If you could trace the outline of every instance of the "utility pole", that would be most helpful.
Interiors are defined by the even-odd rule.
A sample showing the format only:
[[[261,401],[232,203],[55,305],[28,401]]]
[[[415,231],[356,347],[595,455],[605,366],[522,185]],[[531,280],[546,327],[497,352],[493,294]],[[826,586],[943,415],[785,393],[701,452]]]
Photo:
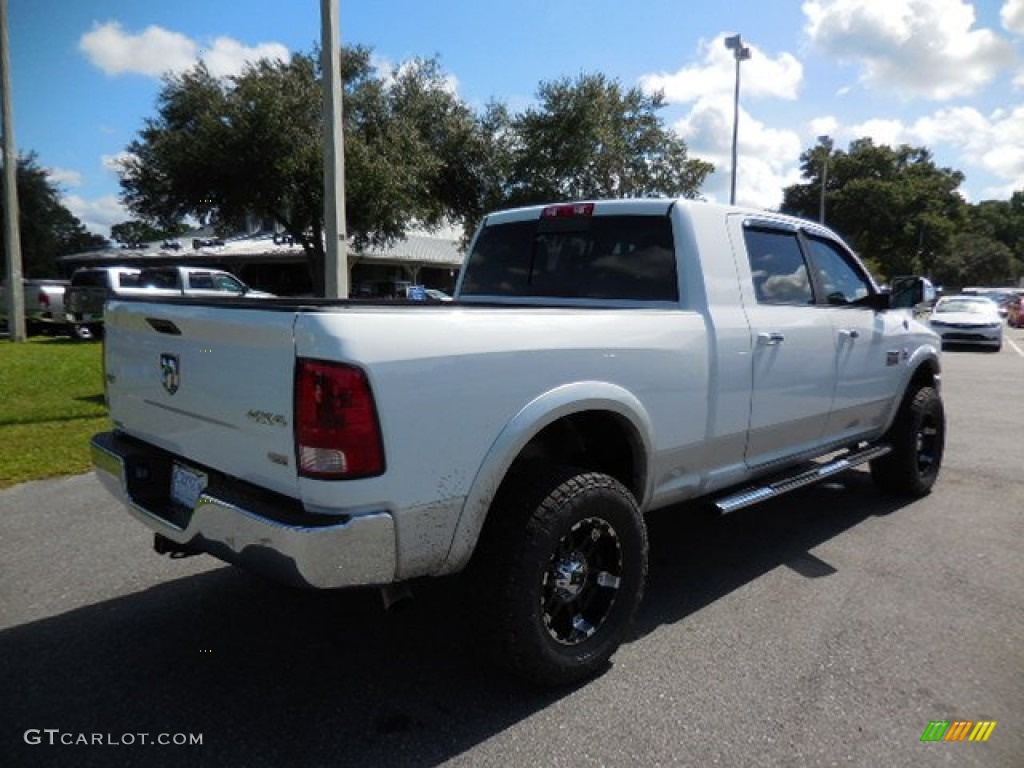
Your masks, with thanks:
[[[349,275],[346,242],[344,172],[344,148],[342,124],[343,112],[340,73],[340,35],[339,0],[321,0],[323,95],[324,145],[324,174],[325,296],[331,298],[347,298],[349,294]]]
[[[17,164],[11,103],[11,88],[7,0],[0,0],[0,81],[2,92],[3,176],[4,221],[5,225],[4,248],[6,256],[7,325],[11,341],[22,342],[27,338],[25,318],[24,295],[22,284],[22,266],[17,191]]]

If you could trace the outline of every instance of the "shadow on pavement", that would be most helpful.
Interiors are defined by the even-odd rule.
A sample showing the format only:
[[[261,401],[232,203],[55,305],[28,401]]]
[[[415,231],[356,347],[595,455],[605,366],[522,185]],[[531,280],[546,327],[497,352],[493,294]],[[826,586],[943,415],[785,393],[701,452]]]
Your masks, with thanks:
[[[303,592],[275,586],[227,566],[0,632],[0,765],[267,765],[432,765],[457,756],[573,692],[542,693],[487,667],[476,649],[472,607],[463,603],[453,579],[419,584],[415,603],[399,613],[384,613],[377,591]],[[679,620],[784,563],[811,577],[827,575],[829,567],[808,551],[873,515],[887,513],[898,506],[874,490],[866,473],[852,472],[839,479],[847,488],[815,487],[757,508],[719,519],[698,508],[676,508],[651,515],[651,577],[636,631],[641,637]],[[48,727],[72,734],[202,734],[203,746],[29,746],[23,732]]]
[[[704,506],[678,507],[657,511],[647,517],[651,545],[648,587],[635,631],[639,636],[656,630],[659,625],[674,623],[780,566],[785,566],[807,578],[822,578],[837,571],[809,551],[873,516],[889,514],[910,503],[877,490],[867,471],[846,471],[832,481],[785,495],[775,500],[722,516]]]

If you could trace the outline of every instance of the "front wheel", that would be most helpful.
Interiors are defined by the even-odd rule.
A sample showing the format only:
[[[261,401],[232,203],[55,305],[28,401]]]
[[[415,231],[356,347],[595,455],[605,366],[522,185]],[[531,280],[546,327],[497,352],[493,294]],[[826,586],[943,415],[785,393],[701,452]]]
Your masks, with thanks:
[[[542,685],[562,685],[589,678],[600,671],[627,636],[642,595],[646,578],[648,545],[644,523],[633,496],[618,481],[606,475],[567,468],[532,465],[515,472],[505,483],[492,510],[476,569],[489,586],[484,625],[494,628],[493,647],[501,663],[515,674]]]
[[[943,404],[936,389],[930,386],[923,386],[908,392],[885,439],[892,445],[892,452],[870,463],[871,476],[879,486],[891,491],[905,495],[919,497],[929,494],[937,478],[942,464],[945,438],[945,421]]]
[[[82,340],[93,340],[95,337],[92,327],[86,324],[74,323],[71,329],[71,335],[73,339]]]

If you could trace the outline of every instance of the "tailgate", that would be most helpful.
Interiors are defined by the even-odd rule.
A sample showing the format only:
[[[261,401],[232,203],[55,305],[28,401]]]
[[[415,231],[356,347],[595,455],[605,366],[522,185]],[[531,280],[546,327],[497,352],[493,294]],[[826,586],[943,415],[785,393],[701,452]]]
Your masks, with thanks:
[[[104,359],[110,414],[116,428],[175,454],[200,468],[210,468],[291,496],[297,496],[292,424],[292,402],[294,359],[294,311],[269,311],[244,307],[206,306],[115,301],[107,306]]]
[[[107,296],[107,289],[96,286],[75,286],[67,289],[65,296],[65,311],[76,319],[85,321],[98,320],[103,317],[104,306]]]

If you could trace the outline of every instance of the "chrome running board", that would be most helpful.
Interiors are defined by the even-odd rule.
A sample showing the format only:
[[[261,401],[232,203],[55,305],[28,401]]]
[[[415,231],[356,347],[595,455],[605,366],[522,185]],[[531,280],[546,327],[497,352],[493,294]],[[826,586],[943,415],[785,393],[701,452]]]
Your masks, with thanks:
[[[779,496],[794,490],[817,483],[846,470],[884,456],[893,450],[889,444],[878,444],[861,449],[849,451],[823,464],[802,465],[794,475],[778,475],[770,478],[762,484],[729,494],[714,501],[714,505],[724,514],[730,513]]]

